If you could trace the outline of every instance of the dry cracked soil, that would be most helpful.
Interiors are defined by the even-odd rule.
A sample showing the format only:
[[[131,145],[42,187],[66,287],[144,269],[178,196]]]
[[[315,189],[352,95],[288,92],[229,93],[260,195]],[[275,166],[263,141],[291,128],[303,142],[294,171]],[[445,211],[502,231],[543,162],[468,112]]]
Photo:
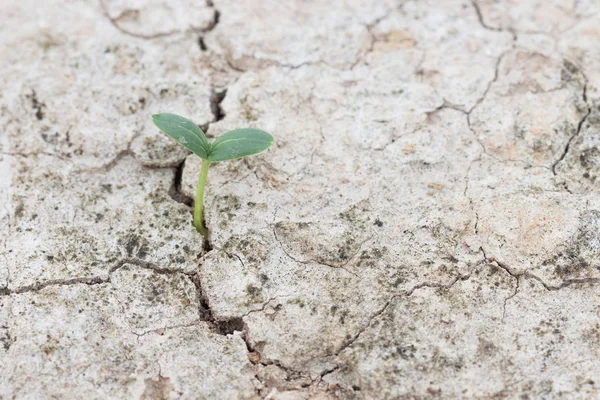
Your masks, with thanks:
[[[24,0],[0,1],[0,399],[414,399],[437,398],[600,399],[600,0],[531,0],[211,0]],[[254,126],[273,133],[277,142],[268,152],[251,158],[215,164],[208,177],[206,220],[213,237],[205,244],[192,226],[191,206],[200,161],[156,130],[149,119],[154,112],[174,112],[191,118],[213,138],[232,128]]]

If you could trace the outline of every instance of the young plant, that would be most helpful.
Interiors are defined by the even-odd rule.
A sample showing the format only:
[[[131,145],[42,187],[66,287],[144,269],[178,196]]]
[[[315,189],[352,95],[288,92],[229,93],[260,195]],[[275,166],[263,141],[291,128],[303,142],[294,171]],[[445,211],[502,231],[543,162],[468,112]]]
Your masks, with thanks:
[[[209,167],[212,162],[231,160],[260,153],[269,148],[274,142],[273,136],[266,132],[254,128],[238,129],[227,132],[211,143],[200,128],[190,120],[174,114],[164,113],[152,115],[153,122],[160,130],[202,159],[202,165],[197,187],[194,211],[194,225],[201,235],[208,239],[208,232],[204,225],[203,218],[203,198]]]

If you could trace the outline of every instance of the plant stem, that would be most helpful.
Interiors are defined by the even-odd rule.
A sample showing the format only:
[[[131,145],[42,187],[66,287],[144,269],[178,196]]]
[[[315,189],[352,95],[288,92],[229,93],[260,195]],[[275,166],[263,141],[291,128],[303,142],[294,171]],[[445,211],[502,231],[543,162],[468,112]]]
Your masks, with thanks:
[[[203,159],[202,161],[202,165],[197,187],[195,203],[194,212],[194,225],[199,233],[204,237],[208,239],[208,230],[205,228],[203,218],[203,204],[204,190],[206,183],[209,167],[211,162],[207,160]]]

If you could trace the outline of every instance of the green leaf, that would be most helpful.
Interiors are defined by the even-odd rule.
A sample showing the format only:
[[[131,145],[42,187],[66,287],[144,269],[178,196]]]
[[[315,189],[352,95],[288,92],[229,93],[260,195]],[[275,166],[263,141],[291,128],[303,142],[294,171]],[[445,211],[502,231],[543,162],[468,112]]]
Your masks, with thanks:
[[[208,159],[210,161],[222,161],[235,159],[259,153],[267,149],[273,144],[274,140],[273,136],[268,133],[258,129],[252,128],[246,128],[229,131],[221,136],[212,143]]]
[[[178,115],[167,113],[157,114],[152,115],[152,119],[155,125],[163,132],[201,158],[207,159],[211,149],[211,146],[202,130],[196,124],[189,120]]]

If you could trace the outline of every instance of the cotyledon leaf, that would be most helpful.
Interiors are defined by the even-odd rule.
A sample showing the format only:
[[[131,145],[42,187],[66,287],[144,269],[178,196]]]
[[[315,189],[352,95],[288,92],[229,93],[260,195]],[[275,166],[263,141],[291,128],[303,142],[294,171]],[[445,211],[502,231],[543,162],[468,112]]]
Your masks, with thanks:
[[[191,151],[198,156],[207,160],[211,150],[211,146],[202,130],[195,124],[191,121],[175,114],[165,113],[152,115],[152,119],[155,125],[163,132]]]
[[[222,161],[235,159],[259,153],[267,149],[273,144],[274,140],[273,136],[266,132],[255,128],[247,128],[243,129],[238,129],[227,132],[218,138],[211,144],[208,159],[210,161]]]

